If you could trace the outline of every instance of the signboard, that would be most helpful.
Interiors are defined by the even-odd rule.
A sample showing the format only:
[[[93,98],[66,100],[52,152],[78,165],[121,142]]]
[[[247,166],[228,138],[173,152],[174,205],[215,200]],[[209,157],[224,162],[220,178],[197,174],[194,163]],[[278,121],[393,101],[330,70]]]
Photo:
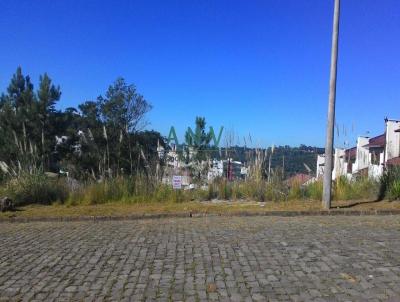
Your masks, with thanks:
[[[182,187],[182,176],[176,175],[174,175],[172,179],[172,183],[173,189],[181,189]]]

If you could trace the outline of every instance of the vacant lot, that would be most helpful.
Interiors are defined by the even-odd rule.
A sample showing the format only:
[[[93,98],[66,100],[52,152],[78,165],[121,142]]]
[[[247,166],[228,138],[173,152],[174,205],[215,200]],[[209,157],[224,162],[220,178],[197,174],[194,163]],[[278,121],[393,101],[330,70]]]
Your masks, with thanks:
[[[263,301],[268,300],[291,301],[381,301],[400,296],[400,216],[340,217],[230,217],[188,218],[124,221],[52,223],[48,222],[26,223],[0,223],[0,297],[5,300],[16,300],[99,301],[103,300],[160,301],[207,301]]]

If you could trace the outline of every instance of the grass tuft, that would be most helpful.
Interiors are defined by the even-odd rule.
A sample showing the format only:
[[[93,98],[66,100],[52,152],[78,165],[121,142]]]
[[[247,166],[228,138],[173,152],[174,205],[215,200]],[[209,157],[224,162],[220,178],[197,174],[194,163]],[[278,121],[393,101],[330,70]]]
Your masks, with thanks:
[[[19,206],[33,203],[38,204],[49,204],[53,202],[63,202],[67,200],[68,196],[68,189],[67,185],[63,179],[49,179],[46,175],[38,173],[40,174],[23,174],[7,182],[5,188],[3,189],[3,193],[11,198]]]

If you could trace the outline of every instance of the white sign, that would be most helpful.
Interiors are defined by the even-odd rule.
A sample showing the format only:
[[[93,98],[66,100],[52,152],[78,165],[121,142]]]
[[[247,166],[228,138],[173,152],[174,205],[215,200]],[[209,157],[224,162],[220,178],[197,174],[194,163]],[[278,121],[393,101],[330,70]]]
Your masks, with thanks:
[[[174,175],[172,179],[172,183],[173,189],[181,189],[182,187],[182,176]]]

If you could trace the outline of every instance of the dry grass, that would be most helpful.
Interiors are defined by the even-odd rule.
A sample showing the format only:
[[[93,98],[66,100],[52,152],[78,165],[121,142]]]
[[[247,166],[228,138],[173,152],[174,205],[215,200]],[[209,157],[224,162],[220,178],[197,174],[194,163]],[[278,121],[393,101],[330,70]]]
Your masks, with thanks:
[[[188,213],[197,214],[232,214],[245,212],[250,213],[261,213],[273,211],[317,211],[321,210],[321,203],[316,201],[303,201],[269,202],[264,203],[252,202],[230,202],[223,201],[219,202],[192,202],[176,203],[172,202],[164,203],[137,204],[117,203],[110,203],[94,205],[80,205],[72,206],[55,204],[53,205],[32,205],[21,207],[17,211],[13,212],[0,213],[0,219],[15,217],[28,218],[34,218],[96,216],[114,216],[119,217],[132,215],[176,213],[177,214]],[[373,210],[396,209],[400,210],[400,202],[391,202],[387,201],[373,202],[365,201],[355,202],[343,201],[343,202],[333,202],[333,208],[339,207],[346,210]]]

